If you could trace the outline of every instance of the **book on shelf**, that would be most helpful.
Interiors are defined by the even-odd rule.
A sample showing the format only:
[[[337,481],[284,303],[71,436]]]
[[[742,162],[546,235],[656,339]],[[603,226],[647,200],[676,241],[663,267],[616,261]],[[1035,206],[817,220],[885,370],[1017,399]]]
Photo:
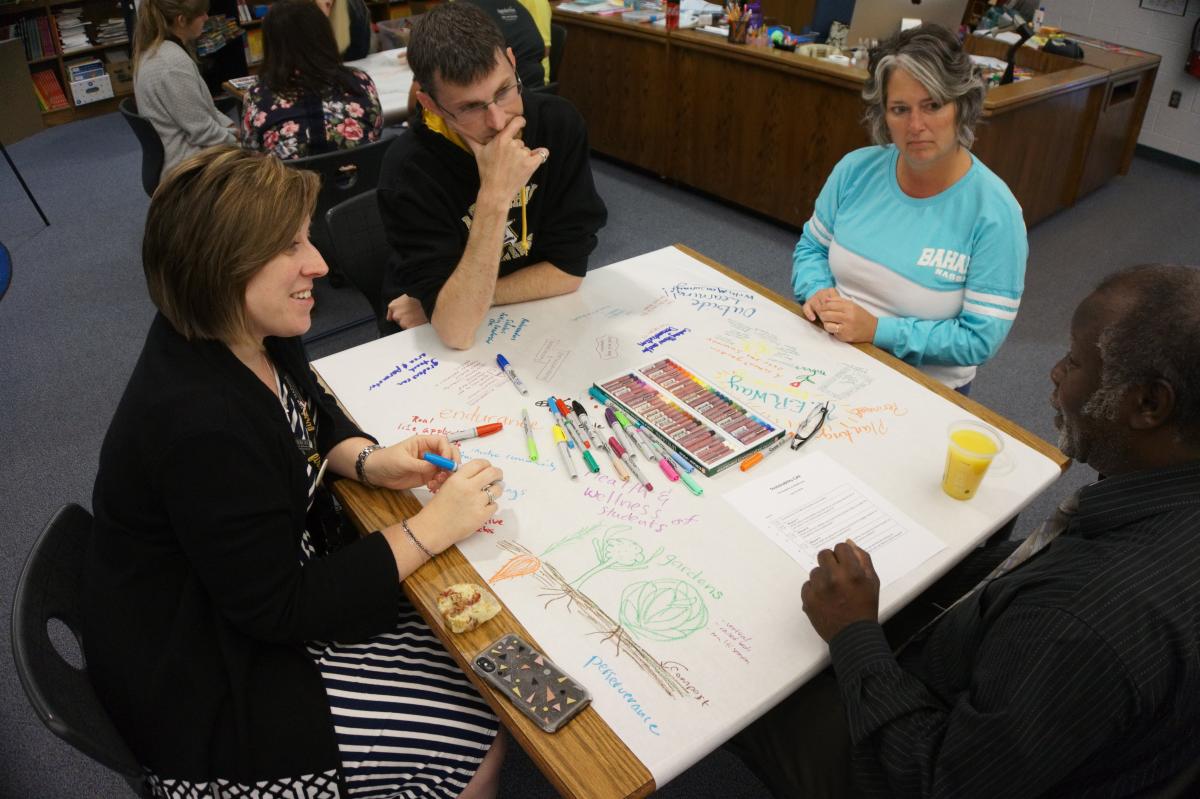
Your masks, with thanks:
[[[257,64],[261,62],[263,58],[263,41],[261,28],[246,29],[244,42],[245,56],[247,64]]]
[[[117,18],[110,18],[105,21],[100,23],[97,28],[95,38],[97,45],[105,45],[121,43],[127,43],[128,41],[125,25],[123,19]]]
[[[69,77],[69,82],[73,82],[106,74],[104,63],[97,57],[79,59],[65,63]]]
[[[46,110],[57,110],[69,108],[70,105],[54,71],[49,69],[35,71],[32,75],[33,81],[38,90],[38,94],[44,99],[47,105]]]

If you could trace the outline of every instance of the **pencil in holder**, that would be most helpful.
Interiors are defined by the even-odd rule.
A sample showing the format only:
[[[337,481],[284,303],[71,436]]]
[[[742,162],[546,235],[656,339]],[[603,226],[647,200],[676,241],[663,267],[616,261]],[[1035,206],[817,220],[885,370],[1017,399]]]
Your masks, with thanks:
[[[748,15],[740,19],[729,19],[728,42],[736,44],[746,44],[750,20]]]

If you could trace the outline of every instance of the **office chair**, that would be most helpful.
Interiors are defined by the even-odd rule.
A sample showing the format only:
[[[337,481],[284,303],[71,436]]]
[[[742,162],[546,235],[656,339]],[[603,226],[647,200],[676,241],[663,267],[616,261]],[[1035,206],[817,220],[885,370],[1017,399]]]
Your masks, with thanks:
[[[336,260],[344,275],[367,300],[372,309],[376,323],[381,335],[395,331],[394,327],[385,321],[386,305],[383,301],[382,284],[390,252],[383,221],[377,203],[377,191],[373,189],[328,209],[325,222]]]
[[[92,515],[74,502],[60,508],[39,536],[26,561],[17,584],[12,613],[12,647],[18,677],[38,717],[54,734],[96,761],[121,775],[139,797],[152,797],[145,773],[98,701],[85,667],[77,669],[60,655],[49,635],[48,622],[57,619],[70,630],[77,645],[81,647],[79,607],[82,572],[92,533]]]
[[[557,95],[558,87],[559,70],[564,52],[567,30],[565,26],[557,23],[551,23],[551,40],[549,58],[549,74],[544,85],[532,90]]]
[[[162,142],[151,122],[137,113],[136,100],[134,96],[128,96],[119,103],[120,112],[135,134],[141,146],[142,152],[142,185],[147,195],[152,196],[159,182],[164,162],[164,151]]]
[[[330,267],[330,283],[337,288],[345,283],[329,240],[328,232],[324,222],[325,215],[333,206],[376,188],[385,154],[396,137],[389,137],[353,148],[285,161],[286,166],[317,172],[321,179],[321,186],[310,230],[310,237]]]

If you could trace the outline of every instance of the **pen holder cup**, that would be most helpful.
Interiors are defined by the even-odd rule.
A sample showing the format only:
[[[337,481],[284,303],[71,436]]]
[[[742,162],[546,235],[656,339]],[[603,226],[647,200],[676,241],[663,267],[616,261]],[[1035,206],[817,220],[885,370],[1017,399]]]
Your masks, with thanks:
[[[750,21],[748,17],[747,18],[735,21],[730,20],[729,24],[728,41],[735,44],[746,44]]]

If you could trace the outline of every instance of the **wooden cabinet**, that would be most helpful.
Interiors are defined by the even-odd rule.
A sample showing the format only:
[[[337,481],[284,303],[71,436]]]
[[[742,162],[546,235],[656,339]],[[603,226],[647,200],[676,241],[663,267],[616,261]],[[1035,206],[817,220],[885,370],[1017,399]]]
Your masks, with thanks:
[[[868,144],[860,96],[866,70],[770,49],[730,44],[722,38],[695,31],[671,32],[606,18],[555,11],[555,21],[567,27],[569,44],[560,80],[560,94],[575,103],[587,121],[593,149],[797,227],[809,219],[815,199],[833,167],[844,154]],[[1123,48],[1121,54],[1088,46],[1081,62],[1022,47],[1017,64],[1034,71],[1035,78],[989,89],[973,152],[1006,182],[1022,206],[1028,226],[1074,204],[1083,195],[1128,170],[1160,57]],[[969,51],[1003,57],[1007,48],[999,42],[970,38]]]

